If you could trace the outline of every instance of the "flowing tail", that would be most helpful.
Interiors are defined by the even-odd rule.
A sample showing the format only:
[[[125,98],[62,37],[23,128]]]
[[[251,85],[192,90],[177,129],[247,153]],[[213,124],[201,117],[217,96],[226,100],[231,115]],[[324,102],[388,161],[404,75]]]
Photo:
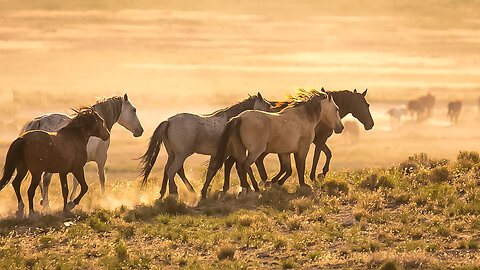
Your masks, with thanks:
[[[3,170],[3,176],[1,180],[0,181],[0,190],[2,190],[10,181],[14,172],[17,167],[19,160],[20,162],[23,158],[23,149],[24,141],[23,137],[19,137],[11,144],[7,153],[6,158],[5,164]]]
[[[220,140],[215,157],[212,161],[212,166],[217,170],[221,167],[227,156],[226,155],[227,147],[229,140],[229,139],[234,131],[237,130],[241,123],[241,118],[234,117],[227,124],[223,134],[221,135]]]
[[[148,182],[148,177],[154,165],[161,147],[162,142],[163,138],[166,138],[166,133],[169,125],[169,121],[163,121],[155,130],[152,136],[151,136],[148,148],[145,154],[140,157],[141,162],[142,170],[141,176],[143,176],[142,184],[144,185]]]

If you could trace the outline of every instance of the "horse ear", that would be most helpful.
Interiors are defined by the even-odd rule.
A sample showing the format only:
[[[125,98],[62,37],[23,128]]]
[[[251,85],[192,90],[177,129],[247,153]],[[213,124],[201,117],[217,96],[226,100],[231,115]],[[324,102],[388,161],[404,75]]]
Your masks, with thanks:
[[[263,99],[262,95],[261,95],[259,91],[257,94],[257,96],[259,99]]]
[[[357,93],[357,91],[358,90],[354,89],[354,93]]]
[[[128,101],[128,97],[126,93],[124,95],[124,100],[127,101]]]
[[[326,93],[326,92],[323,86],[321,89],[321,92]]]
[[[368,89],[364,89],[366,90],[361,94],[365,97],[367,93],[367,91]]]

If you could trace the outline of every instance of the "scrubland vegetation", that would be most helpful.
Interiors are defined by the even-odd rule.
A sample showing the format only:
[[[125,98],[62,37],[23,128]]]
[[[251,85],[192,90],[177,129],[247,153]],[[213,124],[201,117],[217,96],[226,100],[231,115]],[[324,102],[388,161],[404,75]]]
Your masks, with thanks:
[[[31,219],[7,218],[0,220],[0,269],[28,268],[35,269],[75,269],[79,268],[138,269],[173,268],[197,269],[288,268],[419,269],[475,269],[479,266],[480,192],[480,155],[476,152],[461,151],[455,161],[432,159],[423,153],[415,154],[395,167],[336,172],[314,186],[313,190],[297,188],[296,180],[292,179],[283,187],[272,188],[238,197],[233,194],[222,196],[213,190],[208,198],[193,207],[171,197],[148,204],[143,204],[132,207],[121,206],[113,210],[98,209],[90,212],[78,210],[71,213],[55,212]]]

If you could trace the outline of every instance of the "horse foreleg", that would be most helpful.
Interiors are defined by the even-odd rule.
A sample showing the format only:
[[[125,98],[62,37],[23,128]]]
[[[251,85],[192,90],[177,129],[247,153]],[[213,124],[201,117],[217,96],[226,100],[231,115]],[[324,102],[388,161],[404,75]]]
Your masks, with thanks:
[[[315,145],[314,155],[312,163],[312,168],[310,174],[310,179],[314,182],[316,178],[316,170],[318,163],[320,155],[322,150],[320,146],[319,145]]]
[[[72,182],[72,191],[70,195],[70,199],[68,200],[73,201],[77,192],[77,190],[79,183],[75,176],[74,175]]]
[[[306,187],[310,187],[305,183],[304,176],[305,178],[304,172],[305,174],[305,163],[306,155],[307,151],[302,151],[294,154],[295,160],[298,176],[299,184],[302,188],[304,186]]]
[[[185,174],[184,168],[183,164],[177,173],[180,177],[186,186],[189,191],[191,192],[195,192],[195,190],[189,181]]]
[[[283,185],[288,178],[292,175],[292,168],[291,163],[290,154],[281,154],[283,155],[279,155],[279,157],[281,164],[282,169],[285,173],[285,174],[278,182],[279,185]]]
[[[32,178],[30,186],[28,190],[29,210],[29,215],[31,215],[35,213],[33,203],[33,201],[36,189],[41,180],[42,172],[32,172]]]
[[[248,167],[247,169],[247,173],[250,178],[252,185],[254,189],[254,190],[258,192],[259,190],[258,184],[253,173],[253,169],[252,171],[251,167]]]
[[[65,173],[61,173],[63,174],[59,174],[61,186],[63,199],[64,202],[64,206],[63,211],[67,211],[66,209],[67,205],[68,191],[67,174]]]
[[[105,176],[105,161],[101,162],[97,162],[98,173],[101,189],[101,194],[104,195],[106,191],[105,186],[106,177]]]
[[[12,183],[17,198],[18,204],[16,215],[19,217],[23,216],[24,212],[24,204],[21,196],[21,192],[20,189],[22,180],[24,179],[28,171],[26,168],[17,167],[17,173]]]
[[[328,146],[325,143],[322,148],[322,151],[325,153],[326,157],[325,166],[324,164],[322,175],[324,177],[326,177],[326,175],[329,171],[329,166],[331,161],[332,155],[332,153]]]
[[[73,201],[73,205],[69,203],[67,204],[66,209],[68,211],[72,209],[77,205],[78,205],[80,201],[88,190],[88,186],[85,180],[85,178],[83,168],[82,168],[73,172],[74,175],[80,185],[81,188],[80,193]]]
[[[268,153],[262,153],[257,159],[255,162],[255,164],[259,173],[260,177],[262,182],[266,182],[268,178],[268,177],[264,163],[264,160],[266,156]]]
[[[48,193],[50,182],[51,184],[52,173],[44,173],[43,176],[43,181],[42,185],[43,185],[42,195],[42,199],[40,201],[41,206],[42,204],[43,209],[47,210],[50,209],[49,202],[49,198]]]

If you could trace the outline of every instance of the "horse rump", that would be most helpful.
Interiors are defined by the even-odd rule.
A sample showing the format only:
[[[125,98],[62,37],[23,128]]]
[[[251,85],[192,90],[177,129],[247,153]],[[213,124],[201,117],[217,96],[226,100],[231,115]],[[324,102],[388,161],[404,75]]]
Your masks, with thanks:
[[[14,172],[17,167],[19,162],[23,160],[23,154],[24,138],[20,137],[13,141],[8,150],[5,163],[3,170],[3,176],[0,182],[0,191],[8,184],[11,179]]]

